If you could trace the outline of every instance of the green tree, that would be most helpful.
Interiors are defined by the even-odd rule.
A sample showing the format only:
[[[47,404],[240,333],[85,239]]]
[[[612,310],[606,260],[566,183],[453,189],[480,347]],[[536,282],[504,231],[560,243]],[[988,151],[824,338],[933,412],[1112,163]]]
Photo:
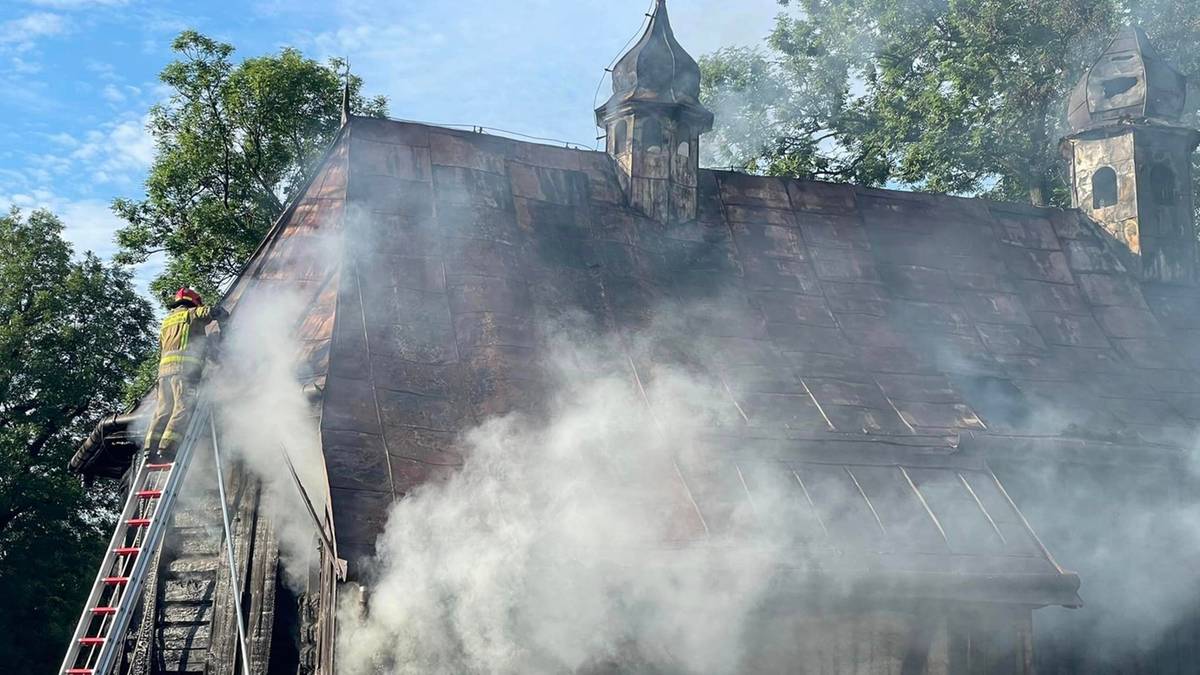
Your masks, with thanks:
[[[893,181],[917,189],[1028,201],[1037,205],[1062,204],[1068,200],[1057,142],[1065,131],[1065,103],[1069,90],[1124,22],[1139,21],[1166,57],[1188,74],[1200,73],[1200,5],[1181,0],[780,0],[783,10],[763,49],[727,49],[704,58],[705,98],[717,109],[719,124],[710,163],[738,165],[753,171],[878,185]]]
[[[136,293],[127,268],[107,265],[90,253],[76,259],[62,236],[63,224],[49,212],[36,211],[26,216],[13,209],[0,222],[0,326],[0,594],[5,608],[0,614],[0,654],[5,654],[5,672],[47,672],[61,659],[109,533],[115,492],[103,489],[86,490],[65,469],[76,446],[100,417],[115,410],[132,373],[153,349],[152,307]]]
[[[166,255],[165,271],[151,283],[151,290],[161,297],[186,284],[211,294],[232,279],[282,211],[288,198],[303,185],[318,158],[340,127],[344,62],[335,60],[323,65],[288,47],[273,55],[232,63],[233,47],[190,30],[179,35],[172,44],[177,56],[159,75],[172,92],[168,102],[151,108],[148,127],[156,142],[157,154],[147,180],[145,200],[117,199],[113,210],[128,223],[118,233],[121,262],[139,263],[160,252]],[[363,99],[360,78],[349,77],[352,110],[359,115],[382,116],[387,110],[383,97]]]

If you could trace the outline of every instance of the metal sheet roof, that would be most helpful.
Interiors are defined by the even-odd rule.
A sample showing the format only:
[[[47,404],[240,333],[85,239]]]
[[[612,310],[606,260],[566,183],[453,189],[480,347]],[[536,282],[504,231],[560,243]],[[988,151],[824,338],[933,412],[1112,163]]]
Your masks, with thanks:
[[[1031,439],[1081,440],[1080,448],[1171,447],[1189,436],[1200,410],[1195,289],[1142,288],[1098,228],[1074,212],[703,170],[697,221],[663,227],[627,208],[608,155],[393,121],[353,118],[310,189],[298,202],[249,274],[268,283],[296,283],[314,298],[305,338],[325,393],[322,428],[340,545],[353,560],[368,557],[390,503],[420,483],[445,477],[458,464],[454,435],[491,414],[536,407],[544,391],[538,364],[546,349],[539,324],[567,312],[580,311],[606,332],[645,326],[662,302],[712,303],[713,313],[696,312],[651,354],[630,354],[631,367],[685,357],[726,381],[730,405],[742,419],[734,446],[785,448],[759,471],[761,457],[736,458],[684,477],[692,491],[752,474],[791,480],[800,527],[818,526],[835,549],[868,552],[897,573],[1073,580],[1053,563],[972,447],[1027,454]],[[720,524],[727,500],[754,501],[749,479],[740,491],[723,488],[696,503],[705,524]],[[305,237],[340,236],[344,228],[358,228],[343,255],[306,258]],[[736,318],[716,310],[737,307]]]

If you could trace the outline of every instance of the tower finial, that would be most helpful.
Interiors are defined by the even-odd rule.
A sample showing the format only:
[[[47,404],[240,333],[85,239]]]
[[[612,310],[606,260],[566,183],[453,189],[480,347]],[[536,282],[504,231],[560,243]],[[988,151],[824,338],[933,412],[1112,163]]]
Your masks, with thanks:
[[[667,11],[666,0],[656,0],[655,7],[650,16],[653,21],[667,21],[669,24],[669,16]]]
[[[343,75],[344,82],[341,105],[341,125],[344,126],[350,121],[351,113],[350,65],[348,59],[345,60],[345,69]]]
[[[655,0],[644,34],[611,68],[613,95],[595,111],[597,125],[605,128],[608,153],[617,161],[618,177],[631,205],[659,222],[687,222],[696,218],[698,206],[699,137],[713,127],[713,114],[700,102],[701,72],[698,64],[677,41],[671,27],[664,0]]]

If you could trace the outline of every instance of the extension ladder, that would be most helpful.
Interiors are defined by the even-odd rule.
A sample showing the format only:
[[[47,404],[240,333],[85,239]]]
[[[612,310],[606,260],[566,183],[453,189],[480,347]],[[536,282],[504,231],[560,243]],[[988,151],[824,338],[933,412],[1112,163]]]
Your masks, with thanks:
[[[124,650],[125,637],[156,553],[163,540],[173,506],[188,468],[193,449],[208,423],[210,413],[207,401],[202,397],[173,460],[162,463],[143,462],[140,466],[60,670],[60,675],[110,675]]]

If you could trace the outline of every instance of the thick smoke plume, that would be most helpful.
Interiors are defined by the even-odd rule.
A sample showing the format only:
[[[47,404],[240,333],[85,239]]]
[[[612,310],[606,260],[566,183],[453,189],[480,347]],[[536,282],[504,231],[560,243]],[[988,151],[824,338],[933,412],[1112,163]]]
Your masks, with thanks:
[[[298,358],[301,346],[296,337],[298,324],[309,303],[297,293],[273,290],[270,294],[255,294],[252,289],[236,308],[236,318],[223,333],[219,371],[206,377],[214,400],[219,442],[226,461],[238,460],[263,483],[263,505],[279,540],[284,571],[295,581],[304,577],[315,540],[316,529],[285,462],[285,450],[291,459],[312,505],[318,515],[324,513],[327,490],[315,412],[301,385]]]
[[[488,419],[459,438],[466,465],[445,482],[423,485],[393,506],[363,604],[343,592],[338,631],[339,675],[374,673],[600,673],[612,668],[703,675],[741,672],[762,634],[762,608],[776,600],[775,571],[809,565],[784,495],[758,491],[731,518],[740,525],[736,541],[705,537],[678,466],[704,466],[737,448],[712,447],[712,428],[743,426],[729,385],[693,364],[719,362],[718,354],[665,359],[677,365],[649,367],[672,341],[686,343],[687,323],[700,319],[735,328],[748,320],[719,301],[691,311],[658,306],[656,326],[642,335],[604,338],[579,330],[559,331],[546,363],[546,409]],[[1139,478],[1116,462],[1109,469],[1029,457],[1006,462],[997,454],[993,467],[1052,552],[1067,569],[1082,573],[1084,610],[1045,608],[1034,611],[1037,657],[1049,660],[1057,650],[1085,651],[1094,667],[1120,662],[1137,652],[1169,648],[1181,623],[1194,615],[1200,584],[1187,563],[1200,558],[1200,513],[1184,487],[1195,484],[1195,465],[1148,471]],[[290,451],[319,513],[326,491],[316,421],[298,380],[296,327],[307,301],[284,293],[266,302],[248,296],[227,333],[218,391],[222,440],[266,485],[268,514],[279,529],[286,571],[302,575],[313,547],[313,527],[281,462],[279,439]],[[1012,423],[1020,431],[1050,438],[1077,435],[1077,415],[1043,400]],[[1014,406],[1004,395],[964,390],[963,395],[995,433],[1004,433],[994,416]],[[970,371],[966,356],[928,348],[947,373]],[[789,600],[788,611],[835,624],[840,618]],[[1145,447],[1147,466],[1163,450]]]
[[[460,438],[466,465],[446,482],[422,486],[393,507],[364,602],[344,601],[339,620],[339,674],[608,672],[619,663],[623,671],[710,674],[742,672],[751,649],[763,639],[763,608],[777,600],[776,572],[788,568],[815,568],[796,532],[787,497],[757,490],[732,519],[740,524],[736,540],[706,539],[693,530],[696,515],[679,473],[679,466],[704,466],[737,449],[712,446],[711,429],[743,424],[725,381],[700,369],[680,365],[634,366],[665,343],[650,337],[600,338],[575,334],[557,339],[547,366],[551,402],[545,411],[489,419]],[[1194,483],[1195,465],[1182,466],[1186,480],[1166,469],[1135,478],[1117,464],[1107,474],[1096,466],[1064,465],[1029,458],[996,466],[997,472],[1063,566],[1082,573],[1085,609],[1044,608],[1034,611],[1038,654],[1047,660],[1064,647],[1077,654],[1083,644],[1092,666],[1120,662],[1137,651],[1169,648],[1178,624],[1195,613],[1200,584],[1187,563],[1200,558],[1200,512],[1179,486]],[[1072,433],[1069,414],[1045,404],[1025,424],[1049,437]],[[1012,404],[972,392],[971,405],[985,416]],[[830,581],[860,580],[861,570],[823,570]],[[790,604],[792,615],[823,617],[823,607]],[[712,362],[713,354],[673,362]],[[937,359],[947,365],[957,357],[942,353]],[[662,332],[679,335],[679,325]]]
[[[378,547],[378,566],[365,607],[344,601],[339,623],[339,674],[606,672],[615,663],[656,672],[737,673],[744,633],[753,612],[768,590],[773,567],[782,559],[782,538],[747,527],[736,545],[718,541],[695,544],[696,513],[678,473],[679,460],[702,461],[698,429],[730,422],[733,412],[719,382],[679,368],[658,367],[642,373],[611,344],[562,340],[550,359],[551,403],[544,415],[515,414],[488,420],[462,437],[466,465],[446,483],[425,485],[394,506]]]
[[[1178,439],[1179,446],[1193,448],[1187,457],[1163,460],[1161,447],[1136,445],[1123,450],[1143,454],[1120,463],[999,462],[993,467],[1062,567],[1079,573],[1084,607],[1076,611],[1052,606],[1033,612],[1040,660],[1051,660],[1061,651],[1082,651],[1086,667],[1098,670],[1119,663],[1153,661],[1153,654],[1171,654],[1194,628],[1200,608],[1200,577],[1195,570],[1200,554],[1200,505],[1195,498],[1194,486],[1200,483],[1194,439]]]

